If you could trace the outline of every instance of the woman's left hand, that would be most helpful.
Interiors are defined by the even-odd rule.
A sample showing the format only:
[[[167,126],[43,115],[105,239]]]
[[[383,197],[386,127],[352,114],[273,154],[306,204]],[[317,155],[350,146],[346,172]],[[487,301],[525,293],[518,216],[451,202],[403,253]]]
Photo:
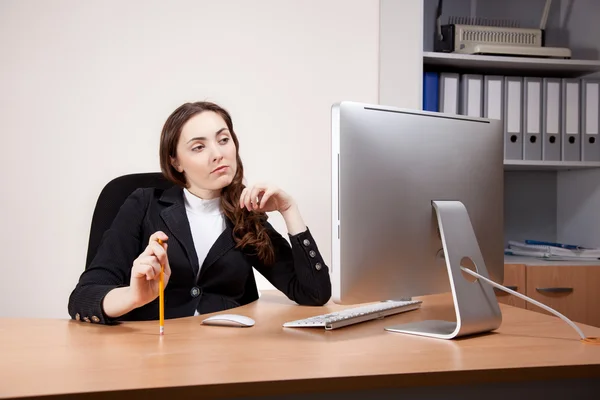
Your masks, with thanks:
[[[260,183],[246,187],[242,192],[240,198],[240,209],[245,207],[250,211],[254,211],[267,212],[278,211],[282,213],[293,207],[294,201],[291,196],[279,188],[270,184]]]

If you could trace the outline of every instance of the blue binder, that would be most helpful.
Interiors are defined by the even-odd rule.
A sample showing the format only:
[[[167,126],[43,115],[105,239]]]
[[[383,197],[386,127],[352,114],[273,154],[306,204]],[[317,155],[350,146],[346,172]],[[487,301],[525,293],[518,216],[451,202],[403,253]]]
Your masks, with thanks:
[[[429,111],[438,112],[439,96],[439,74],[434,72],[424,72],[423,81],[423,111]]]

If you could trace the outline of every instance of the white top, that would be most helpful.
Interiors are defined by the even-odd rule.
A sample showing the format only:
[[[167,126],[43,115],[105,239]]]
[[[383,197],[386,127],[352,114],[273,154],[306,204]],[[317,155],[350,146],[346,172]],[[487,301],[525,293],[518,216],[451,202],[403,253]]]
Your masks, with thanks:
[[[217,239],[226,228],[225,218],[220,207],[220,198],[207,200],[197,197],[186,189],[184,189],[184,200],[186,212],[189,222],[194,245],[198,259],[199,267],[202,268],[202,265],[209,251]],[[195,315],[198,315],[197,310]]]

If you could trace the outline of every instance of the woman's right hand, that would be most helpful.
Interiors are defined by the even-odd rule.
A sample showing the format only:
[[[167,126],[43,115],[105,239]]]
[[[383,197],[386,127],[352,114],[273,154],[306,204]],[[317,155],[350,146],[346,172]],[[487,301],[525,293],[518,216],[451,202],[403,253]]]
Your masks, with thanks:
[[[159,296],[159,282],[160,278],[161,264],[164,266],[164,289],[167,286],[171,273],[170,267],[167,255],[167,235],[159,230],[150,236],[148,245],[138,258],[134,260],[133,267],[132,265],[129,293],[132,302],[135,308],[140,307],[151,302]],[[158,238],[163,242],[162,246],[158,242]]]

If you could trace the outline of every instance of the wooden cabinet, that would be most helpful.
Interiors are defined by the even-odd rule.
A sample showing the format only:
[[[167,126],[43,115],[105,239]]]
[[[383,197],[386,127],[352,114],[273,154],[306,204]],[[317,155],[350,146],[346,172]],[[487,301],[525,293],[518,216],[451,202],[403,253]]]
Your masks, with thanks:
[[[526,264],[505,264],[504,279],[504,286],[517,292],[526,295],[526,274],[525,272]],[[495,289],[496,294],[499,302],[522,308],[526,308],[526,301],[501,290]]]
[[[595,326],[600,326],[600,270],[600,266],[527,266],[527,292],[528,296],[552,308],[573,320]],[[527,309],[547,313],[546,311],[532,304],[527,303]]]
[[[594,326],[600,326],[600,265],[535,265],[523,263],[505,264],[505,276],[504,285],[546,305],[554,309],[574,321]],[[508,294],[501,294],[496,291],[499,302],[543,313],[550,314],[546,311],[530,303]]]

